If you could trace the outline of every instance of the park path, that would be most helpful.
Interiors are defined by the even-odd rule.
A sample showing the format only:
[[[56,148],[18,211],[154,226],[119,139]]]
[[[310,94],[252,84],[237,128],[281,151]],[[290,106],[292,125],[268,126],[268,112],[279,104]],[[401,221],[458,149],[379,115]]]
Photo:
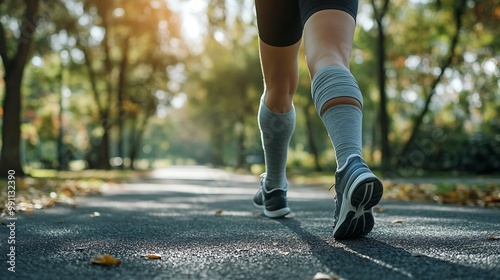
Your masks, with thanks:
[[[34,212],[29,215],[18,214],[15,232],[15,273],[9,272],[7,239],[11,232],[7,226],[2,226],[0,233],[0,279],[273,279],[311,279],[319,272],[347,279],[500,279],[500,211],[496,209],[445,206],[429,203],[382,201],[376,216],[376,227],[365,239],[337,241],[331,237],[332,227],[333,195],[324,187],[290,185],[289,198],[293,213],[288,218],[274,220],[265,218],[255,211],[251,202],[258,184],[258,177],[234,174],[205,167],[173,167],[154,171],[152,177],[105,190],[104,194],[80,199],[76,208],[62,205]],[[121,266],[109,267],[90,264],[91,258],[100,253],[108,253],[122,260]],[[142,256],[153,253],[160,254],[162,259],[147,259]]]

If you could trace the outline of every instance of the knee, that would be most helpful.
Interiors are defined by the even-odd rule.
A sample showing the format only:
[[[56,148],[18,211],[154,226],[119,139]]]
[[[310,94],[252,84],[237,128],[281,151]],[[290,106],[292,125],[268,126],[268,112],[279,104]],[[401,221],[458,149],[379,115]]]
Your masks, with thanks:
[[[310,75],[312,79],[320,69],[330,66],[336,66],[344,68],[349,71],[349,60],[342,55],[337,52],[333,52],[328,53],[312,55],[307,57],[307,63]]]
[[[270,89],[266,88],[265,92],[262,99],[268,108],[272,111],[278,113],[284,113],[289,112],[293,105],[293,100],[294,92],[285,90],[278,88],[274,88]]]
[[[335,44],[331,44],[327,46],[309,46],[306,50],[306,56],[308,68],[312,79],[319,70],[329,66],[336,66],[344,68],[349,70],[349,65],[350,55],[352,47],[348,42],[336,42]]]
[[[298,86],[298,75],[285,75],[280,75],[268,76],[265,82],[265,93],[264,100],[269,109],[275,112],[281,113],[288,112],[292,108],[293,98]]]
[[[280,74],[269,76],[271,77],[266,78],[265,83],[265,88],[266,94],[276,96],[290,96],[292,97],[297,89],[298,85],[298,74],[286,74],[280,73]]]

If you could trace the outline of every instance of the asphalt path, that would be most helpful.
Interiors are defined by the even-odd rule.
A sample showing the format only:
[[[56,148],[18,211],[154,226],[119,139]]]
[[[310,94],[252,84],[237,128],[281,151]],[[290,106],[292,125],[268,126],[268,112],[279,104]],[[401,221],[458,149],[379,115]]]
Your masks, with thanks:
[[[267,219],[254,209],[252,199],[259,183],[256,176],[238,175],[204,167],[173,167],[155,171],[151,178],[107,189],[103,194],[80,199],[76,207],[62,205],[33,212],[28,215],[21,213],[16,214],[15,229],[9,228],[10,220],[0,227],[0,279],[280,279],[312,279],[318,272],[344,279],[500,279],[500,210],[408,202],[381,201],[376,216],[376,227],[366,238],[338,242],[332,238],[333,194],[324,187],[290,185],[289,198],[292,214],[283,219]],[[97,254],[110,254],[122,261],[120,266],[104,266],[91,264],[90,260]],[[15,272],[8,271],[11,247],[8,242],[13,233],[15,241]],[[145,259],[145,254],[161,254],[161,259]]]

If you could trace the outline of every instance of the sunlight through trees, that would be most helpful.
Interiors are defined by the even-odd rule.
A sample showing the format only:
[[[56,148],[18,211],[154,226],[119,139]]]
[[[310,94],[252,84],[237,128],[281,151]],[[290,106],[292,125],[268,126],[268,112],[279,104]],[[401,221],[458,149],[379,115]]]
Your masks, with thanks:
[[[253,0],[183,1],[139,0],[130,1],[68,0],[6,0],[0,2],[1,110],[2,140],[0,176],[7,176],[7,170],[16,170],[17,176],[35,169],[76,169],[147,168],[172,164],[210,164],[250,169],[263,164],[256,115],[262,88]],[[365,97],[363,140],[365,157],[387,177],[418,175],[420,171],[462,171],[484,173],[500,170],[500,33],[500,8],[495,0],[410,0],[361,0],[351,66]],[[295,102],[298,117],[297,126],[290,147],[289,167],[307,170],[333,170],[334,158],[326,135],[310,101],[310,85],[302,52],[299,87]]]

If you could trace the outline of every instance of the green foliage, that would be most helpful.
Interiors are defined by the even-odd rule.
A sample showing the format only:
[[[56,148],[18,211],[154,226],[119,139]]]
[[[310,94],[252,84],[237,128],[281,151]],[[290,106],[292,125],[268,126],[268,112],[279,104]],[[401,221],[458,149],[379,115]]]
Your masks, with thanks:
[[[441,129],[452,126],[462,128],[451,138],[465,139],[463,143],[469,142],[474,135],[488,127],[497,125],[498,99],[499,86],[497,82],[500,75],[498,69],[499,59],[496,55],[499,45],[493,39],[498,32],[497,28],[493,28],[492,22],[498,22],[498,10],[492,1],[468,1],[463,12],[460,16],[461,22],[458,32],[458,42],[455,49],[450,49],[456,28],[457,13],[460,1],[434,1],[428,4],[417,4],[391,0],[385,28],[387,38],[387,90],[389,98],[388,111],[393,121],[390,134],[391,146],[396,151],[400,150],[409,139],[411,130],[417,125],[417,116],[424,112],[423,125],[427,128],[416,130],[416,141],[428,139],[429,135],[425,130]],[[420,148],[414,142],[412,147],[397,160],[409,161],[409,154]],[[441,143],[443,149],[455,154],[461,149],[457,146]],[[357,38],[362,42],[369,41],[371,30],[366,30],[366,35],[359,34]],[[364,114],[377,114],[372,112],[373,108],[366,106]],[[359,50],[354,50],[354,58],[360,56]],[[496,134],[489,134],[488,138],[494,139]],[[372,139],[378,139],[376,130]],[[356,72],[353,66],[353,72],[358,75],[364,75]],[[431,97],[428,110],[426,105]],[[429,158],[429,163],[437,158]],[[451,57],[450,64],[445,61]]]
[[[256,29],[252,1],[208,1],[204,12],[197,15],[204,26],[198,40],[188,41],[181,32],[182,16],[174,7],[174,2],[140,0],[136,1],[65,0],[61,1],[41,1],[41,13],[23,84],[22,133],[24,163],[30,165],[42,160],[56,161],[60,131],[63,126],[63,146],[71,152],[71,159],[105,162],[116,156],[131,158],[164,159],[175,162],[186,158],[201,163],[246,167],[250,164],[262,164],[262,153],[256,115],[263,88],[259,62]],[[418,163],[407,165],[417,174],[416,170],[460,170],[479,173],[498,170],[500,123],[500,69],[500,37],[498,0],[466,1],[456,48],[451,49],[459,1],[450,0],[430,1],[408,1],[392,0],[383,22],[386,37],[388,113],[391,119],[389,138],[395,158],[406,144],[420,114],[425,110],[427,99],[433,94],[415,139],[406,157],[420,151],[422,156]],[[365,158],[374,166],[380,162],[381,143],[376,44],[377,33],[371,3],[361,1],[351,67],[364,95],[364,116],[363,137]],[[334,169],[334,154],[326,133],[311,101],[309,77],[302,52],[300,56],[300,81],[294,102],[297,113],[297,123],[290,147],[290,168],[317,170]],[[0,21],[4,27],[8,55],[14,54],[24,8],[23,2],[7,0],[0,3]],[[429,146],[428,140],[435,136],[436,130],[447,136]],[[174,106],[181,97],[188,97],[183,107]],[[103,146],[109,146],[109,153],[99,159]],[[449,66],[444,62],[451,56]]]
[[[202,73],[192,72],[201,76],[199,82],[199,90],[191,95],[188,105],[193,107],[192,117],[201,127],[207,129],[212,148],[212,157],[216,164],[226,164],[230,162],[239,165],[236,155],[241,147],[255,146],[254,142],[248,139],[256,139],[258,135],[256,129],[249,129],[250,125],[256,126],[256,114],[261,93],[262,81],[257,53],[249,51],[249,47],[241,46],[240,50],[226,55],[220,55],[207,67],[201,67]],[[220,46],[215,47],[220,49],[214,51],[221,52]],[[250,48],[256,48],[253,44]]]

